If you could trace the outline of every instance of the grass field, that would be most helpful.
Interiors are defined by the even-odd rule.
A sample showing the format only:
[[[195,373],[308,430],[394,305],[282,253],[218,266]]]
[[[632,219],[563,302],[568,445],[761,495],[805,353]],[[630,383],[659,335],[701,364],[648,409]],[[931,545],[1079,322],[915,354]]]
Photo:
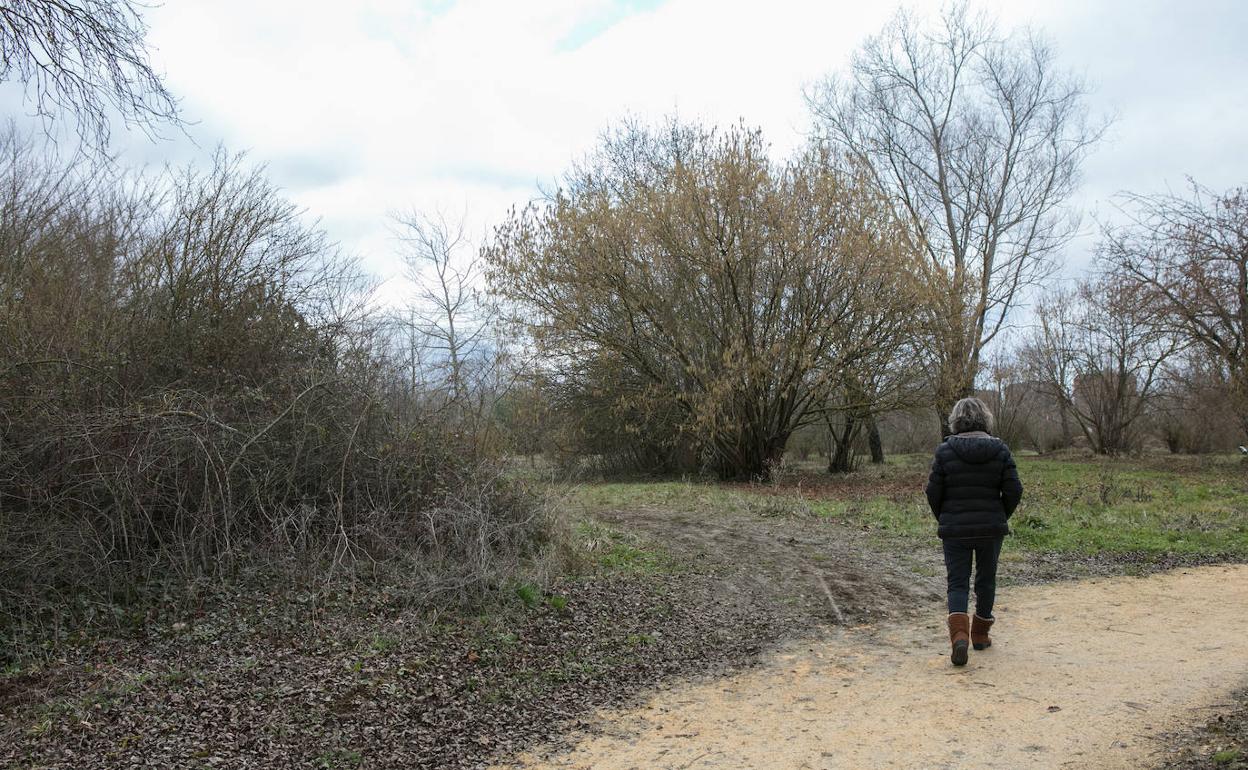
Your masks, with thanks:
[[[1013,551],[1092,553],[1248,557],[1248,463],[1237,455],[1149,456],[1138,458],[1058,458],[1026,456],[1017,459],[1025,489],[1024,500],[1011,521]],[[901,545],[934,539],[934,524],[922,492],[929,459],[924,455],[893,456],[884,466],[864,466],[856,472],[837,477],[822,473],[813,465],[799,466],[774,483],[757,485],[680,481],[650,481],[586,484],[572,488],[570,500],[587,511],[641,507],[705,511],[709,517],[719,512],[750,512],[761,516],[802,514],[826,517]]]

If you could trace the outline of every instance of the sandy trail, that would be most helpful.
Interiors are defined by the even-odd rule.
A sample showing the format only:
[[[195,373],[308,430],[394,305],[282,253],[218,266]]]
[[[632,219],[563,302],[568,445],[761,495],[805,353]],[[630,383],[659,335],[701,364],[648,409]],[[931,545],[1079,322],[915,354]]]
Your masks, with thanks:
[[[787,648],[757,669],[726,679],[683,685],[661,693],[637,710],[603,713],[604,734],[584,738],[572,751],[550,759],[522,758],[528,767],[595,768],[1019,768],[1146,768],[1159,745],[1154,735],[1205,717],[1248,679],[1248,565],[1185,569],[1144,578],[1120,578],[1003,589],[999,598],[993,649],[971,653],[970,665],[956,670],[948,662],[940,607],[934,607],[930,623],[830,631],[827,637]]]

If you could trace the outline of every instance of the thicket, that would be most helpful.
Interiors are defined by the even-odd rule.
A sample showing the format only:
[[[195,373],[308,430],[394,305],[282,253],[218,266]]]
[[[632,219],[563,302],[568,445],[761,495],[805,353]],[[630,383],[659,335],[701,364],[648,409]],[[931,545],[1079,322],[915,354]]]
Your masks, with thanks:
[[[832,412],[862,408],[844,395],[860,389],[859,372],[907,367],[899,358],[915,333],[923,267],[908,231],[861,168],[813,147],[783,162],[773,161],[759,132],[737,127],[722,131],[672,121],[657,129],[625,124],[565,178],[564,187],[548,201],[516,213],[498,229],[488,254],[494,288],[515,304],[542,352],[551,396],[573,418],[568,442],[585,454],[632,461],[638,469],[674,471],[704,468],[723,478],[765,479],[780,460],[792,433]]]
[[[0,137],[0,533],[0,631],[57,621],[68,607],[91,608],[125,602],[148,585],[170,580],[221,579],[257,565],[302,565],[323,576],[397,569],[417,599],[478,594],[546,551],[553,531],[546,507],[504,477],[464,430],[454,408],[427,409],[394,356],[383,317],[369,311],[367,279],[265,177],[238,157],[219,152],[212,168],[136,176],[83,157],[67,161],[10,130]]]

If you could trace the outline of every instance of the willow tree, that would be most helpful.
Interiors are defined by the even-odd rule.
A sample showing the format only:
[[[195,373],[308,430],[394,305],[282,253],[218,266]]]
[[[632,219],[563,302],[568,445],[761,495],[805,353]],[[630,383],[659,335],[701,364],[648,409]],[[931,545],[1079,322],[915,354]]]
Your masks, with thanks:
[[[620,373],[606,384],[618,414],[630,416],[639,432],[661,424],[669,433],[644,439],[693,444],[703,462],[724,478],[766,478],[797,427],[820,419],[843,370],[889,335],[910,333],[903,323],[876,320],[880,307],[913,307],[909,243],[887,204],[864,174],[838,167],[827,153],[813,148],[784,163],[774,162],[760,133],[740,127],[719,131],[671,122],[657,131],[629,124],[607,135],[598,149],[568,173],[557,195],[510,216],[487,251],[494,288],[520,306],[550,367],[574,387],[584,371],[613,366]],[[651,424],[645,415],[663,416]]]
[[[929,372],[936,407],[943,417],[957,398],[972,394],[983,350],[1001,331],[1023,294],[1050,274],[1053,254],[1072,236],[1076,222],[1063,208],[1077,184],[1081,162],[1103,131],[1088,123],[1082,84],[1058,69],[1051,49],[1032,32],[1001,36],[987,19],[969,13],[964,4],[949,8],[936,25],[927,26],[903,11],[854,55],[849,75],[825,79],[807,94],[819,138],[866,163],[878,184],[889,191],[899,216],[911,223],[929,263],[929,282],[940,298],[930,319]]]

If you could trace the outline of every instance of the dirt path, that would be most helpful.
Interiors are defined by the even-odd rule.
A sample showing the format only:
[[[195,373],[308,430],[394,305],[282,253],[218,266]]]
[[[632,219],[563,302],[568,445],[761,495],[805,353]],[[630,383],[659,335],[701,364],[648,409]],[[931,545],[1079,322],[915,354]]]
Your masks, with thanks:
[[[1199,710],[1223,704],[1229,692],[1248,681],[1248,565],[1185,569],[1144,578],[1118,578],[1005,589],[1000,598],[994,648],[972,653],[970,665],[956,670],[948,664],[939,606],[932,609],[931,622],[829,631],[826,637],[790,647],[759,668],[731,678],[685,685],[662,693],[637,710],[603,714],[603,733],[583,739],[572,751],[550,759],[524,758],[527,767],[595,768],[853,768],[886,767],[961,768],[1136,768],[1149,766],[1159,743],[1153,736],[1209,714]]]

